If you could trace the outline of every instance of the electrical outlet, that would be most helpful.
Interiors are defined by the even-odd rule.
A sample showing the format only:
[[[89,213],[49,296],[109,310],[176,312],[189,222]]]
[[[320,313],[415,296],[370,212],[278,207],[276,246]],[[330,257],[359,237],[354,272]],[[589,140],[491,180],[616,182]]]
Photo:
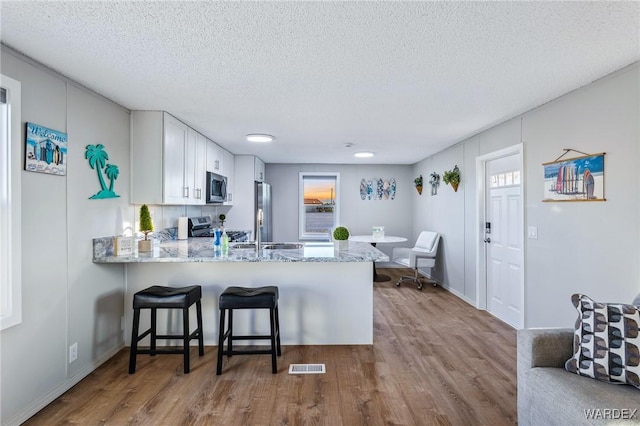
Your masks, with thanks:
[[[69,361],[67,362],[71,363],[78,359],[78,344],[77,342],[69,346]]]

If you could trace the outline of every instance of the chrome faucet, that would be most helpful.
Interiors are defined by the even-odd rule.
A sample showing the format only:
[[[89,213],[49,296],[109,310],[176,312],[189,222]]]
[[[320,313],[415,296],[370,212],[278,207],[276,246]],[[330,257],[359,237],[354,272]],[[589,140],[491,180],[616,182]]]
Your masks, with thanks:
[[[258,209],[256,217],[257,217],[256,222],[256,257],[260,257],[261,237],[261,230],[263,226],[263,213],[262,209]]]

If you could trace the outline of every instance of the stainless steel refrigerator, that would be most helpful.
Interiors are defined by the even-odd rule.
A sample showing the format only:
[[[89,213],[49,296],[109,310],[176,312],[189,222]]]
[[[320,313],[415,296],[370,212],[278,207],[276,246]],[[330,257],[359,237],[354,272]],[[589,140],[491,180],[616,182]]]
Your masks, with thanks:
[[[255,193],[256,194],[255,201],[255,206],[254,213],[255,211],[254,224],[254,235],[257,235],[258,211],[262,209],[262,227],[260,231],[261,241],[266,242],[273,242],[272,227],[271,189],[270,183],[256,182],[255,184],[256,188]]]

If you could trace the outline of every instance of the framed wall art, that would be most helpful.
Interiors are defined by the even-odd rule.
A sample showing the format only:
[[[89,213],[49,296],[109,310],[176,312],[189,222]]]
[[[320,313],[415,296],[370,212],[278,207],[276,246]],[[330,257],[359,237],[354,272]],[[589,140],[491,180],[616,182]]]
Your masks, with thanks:
[[[32,123],[26,122],[26,131],[25,162],[25,170],[35,172],[64,176],[66,175],[67,161],[67,145],[68,139],[67,134],[62,132]]]
[[[564,154],[553,162],[543,163],[544,169],[544,191],[543,202],[582,201],[605,201],[604,190],[605,185],[604,162],[604,153],[589,154],[579,157],[564,159],[560,160]],[[565,153],[572,151],[565,149]]]
[[[395,178],[383,180],[382,178],[373,178],[371,179],[363,178],[360,183],[359,192],[360,190],[360,196],[362,200],[394,200],[396,195],[396,182]]]

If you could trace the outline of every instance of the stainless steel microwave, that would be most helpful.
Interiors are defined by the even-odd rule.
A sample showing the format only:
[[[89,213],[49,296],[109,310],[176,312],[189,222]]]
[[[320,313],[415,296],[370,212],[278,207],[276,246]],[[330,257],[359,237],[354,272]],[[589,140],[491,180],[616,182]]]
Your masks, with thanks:
[[[222,203],[227,201],[227,177],[219,175],[215,173],[211,172],[206,172],[206,203]]]

